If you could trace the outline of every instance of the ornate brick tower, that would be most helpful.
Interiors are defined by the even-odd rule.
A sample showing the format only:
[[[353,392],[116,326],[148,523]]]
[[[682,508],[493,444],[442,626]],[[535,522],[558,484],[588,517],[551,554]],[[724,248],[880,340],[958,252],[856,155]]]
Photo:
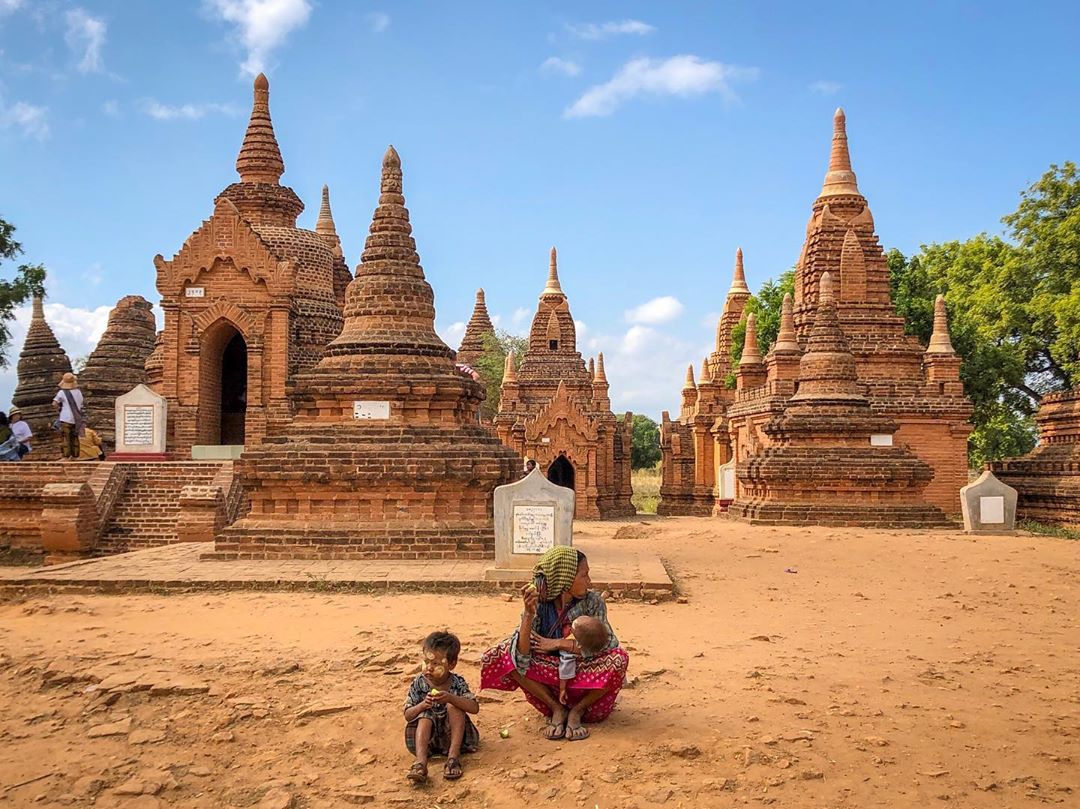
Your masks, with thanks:
[[[17,365],[17,384],[12,400],[33,432],[32,453],[27,459],[36,461],[53,460],[60,457],[59,434],[50,428],[58,414],[52,402],[62,376],[73,370],[70,361],[45,319],[43,299],[36,295],[33,300],[31,321]]]
[[[79,383],[85,397],[85,411],[88,424],[100,434],[107,452],[113,450],[115,435],[115,399],[148,380],[145,364],[154,348],[156,327],[151,304],[140,296],[126,296],[120,300],[110,313],[107,327],[79,376]]]
[[[215,547],[221,556],[252,558],[486,558],[494,555],[493,489],[516,478],[521,460],[478,423],[478,412],[484,393],[481,385],[455,368],[453,351],[434,333],[434,297],[420,264],[403,195],[401,163],[392,146],[384,156],[380,199],[356,276],[347,291],[344,328],[314,367],[297,375],[295,421],[245,452],[235,467],[250,501],[250,513],[220,534]]]
[[[266,433],[270,424],[287,422],[293,414],[289,396],[295,375],[316,364],[325,345],[341,331],[342,317],[335,296],[335,235],[299,229],[295,223],[304,206],[293,190],[278,182],[285,169],[270,119],[268,82],[261,73],[255,80],[252,114],[235,166],[241,178],[217,196],[213,213],[188,239],[171,261],[156,255],[157,284],[166,321],[161,349],[152,359],[161,369],[157,391],[169,400],[168,449],[182,456],[194,445],[253,445]]]
[[[495,335],[495,330],[486,307],[484,289],[477,289],[473,313],[468,323],[457,354],[458,363],[473,364],[484,352],[484,335]]]
[[[895,527],[947,524],[944,514],[923,500],[923,491],[933,475],[929,466],[905,447],[892,445],[897,424],[888,417],[874,413],[858,379],[855,360],[841,328],[830,275],[826,271],[817,280],[817,306],[800,363],[798,389],[786,402],[781,413],[770,419],[762,428],[769,445],[737,463],[736,470],[742,492],[730,508],[731,515],[758,524],[821,524]]]
[[[323,185],[320,209],[315,229],[316,233],[322,236],[331,249],[334,256],[333,277],[334,295],[338,308],[343,311],[346,291],[353,277],[345,260],[340,238],[337,233],[331,210],[328,185]]]
[[[576,490],[575,514],[580,518],[600,518],[633,515],[630,478],[632,414],[627,412],[621,425],[611,410],[603,354],[599,356],[592,376],[576,346],[576,330],[567,299],[559,283],[556,248],[551,248],[549,273],[530,331],[528,347],[517,372],[504,377],[500,406],[494,423],[502,441],[522,455],[534,459],[550,480]],[[507,367],[513,372],[511,358]]]

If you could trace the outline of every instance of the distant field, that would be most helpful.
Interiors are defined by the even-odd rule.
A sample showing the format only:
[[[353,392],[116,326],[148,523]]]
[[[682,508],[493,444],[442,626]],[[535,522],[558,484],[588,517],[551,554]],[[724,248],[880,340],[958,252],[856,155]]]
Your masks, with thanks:
[[[656,514],[659,498],[661,475],[660,463],[651,468],[632,471],[632,485],[633,491],[632,502],[640,514]]]

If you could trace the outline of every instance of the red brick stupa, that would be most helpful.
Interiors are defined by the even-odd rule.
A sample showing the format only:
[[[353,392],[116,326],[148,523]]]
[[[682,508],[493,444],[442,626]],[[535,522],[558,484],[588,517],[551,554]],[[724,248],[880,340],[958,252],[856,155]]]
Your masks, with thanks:
[[[522,464],[519,457],[479,424],[478,411],[485,394],[481,385],[455,368],[454,353],[434,332],[434,298],[419,261],[402,190],[400,156],[391,146],[384,157],[380,197],[357,273],[347,290],[344,327],[317,365],[296,377],[296,418],[281,434],[271,435],[241,456],[235,467],[250,501],[250,513],[218,535],[218,556],[246,558],[486,558],[494,555],[493,488],[514,480]]]

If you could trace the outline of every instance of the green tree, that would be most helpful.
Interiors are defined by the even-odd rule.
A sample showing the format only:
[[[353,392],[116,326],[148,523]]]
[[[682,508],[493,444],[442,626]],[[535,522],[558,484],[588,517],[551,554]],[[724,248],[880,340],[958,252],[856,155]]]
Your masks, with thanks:
[[[8,367],[7,350],[11,338],[10,323],[14,316],[14,310],[35,294],[44,294],[45,269],[40,265],[21,264],[17,267],[15,277],[11,281],[0,279],[0,367]],[[15,227],[0,217],[0,262],[14,259],[23,253],[21,244],[14,240]]]
[[[757,294],[748,299],[742,320],[732,328],[731,369],[724,382],[728,388],[734,388],[736,383],[735,377],[745,341],[746,319],[752,312],[756,319],[759,345],[763,355],[768,352],[777,337],[779,331],[783,297],[787,294],[794,294],[794,268],[781,274],[779,280],[769,279],[764,283]]]
[[[639,414],[633,415],[631,465],[632,470],[648,469],[653,467],[661,460],[659,425],[649,417]],[[621,414],[616,417],[620,425],[625,417]]]
[[[515,368],[519,367],[528,344],[528,338],[500,331],[483,335],[484,351],[473,365],[475,369],[480,375],[485,386],[487,397],[482,406],[482,414],[485,420],[490,421],[498,411],[506,358],[509,353],[513,352],[515,356]]]

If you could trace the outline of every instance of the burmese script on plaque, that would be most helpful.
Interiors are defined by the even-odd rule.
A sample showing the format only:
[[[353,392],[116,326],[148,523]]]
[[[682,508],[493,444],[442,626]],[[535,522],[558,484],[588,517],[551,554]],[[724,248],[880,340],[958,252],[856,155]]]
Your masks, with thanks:
[[[123,444],[127,446],[152,446],[154,442],[154,405],[144,406],[125,406],[124,411]]]
[[[519,554],[541,554],[554,547],[555,505],[516,505],[513,510],[513,552]]]

